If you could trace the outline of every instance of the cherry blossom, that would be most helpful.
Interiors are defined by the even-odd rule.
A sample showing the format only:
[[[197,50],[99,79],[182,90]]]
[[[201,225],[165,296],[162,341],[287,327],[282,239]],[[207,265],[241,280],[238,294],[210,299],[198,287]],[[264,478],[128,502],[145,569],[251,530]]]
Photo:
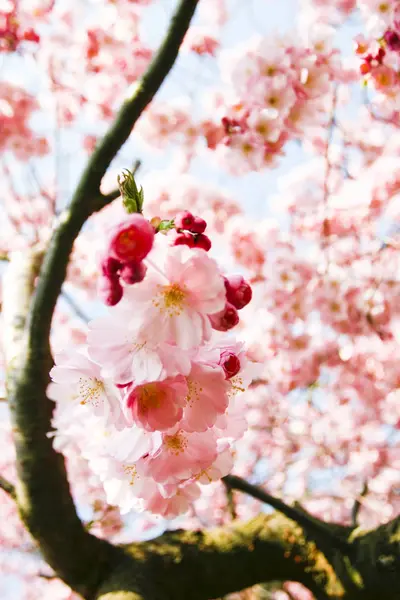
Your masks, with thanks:
[[[181,420],[183,413],[183,406],[188,393],[188,384],[183,376],[178,376],[174,378],[168,378],[162,381],[150,382],[138,386],[134,384],[128,389],[124,400],[125,406],[125,413],[128,421],[132,420],[145,429],[152,431],[158,430],[161,431],[169,429],[176,425]]]
[[[65,405],[78,403],[82,405],[90,405],[96,415],[104,417],[104,421],[123,428],[125,422],[122,413],[122,407],[121,394],[111,380],[103,379],[98,365],[91,361],[82,353],[67,351],[56,356],[56,365],[52,368],[50,375],[54,383],[49,385],[48,392],[50,398],[54,397]]]

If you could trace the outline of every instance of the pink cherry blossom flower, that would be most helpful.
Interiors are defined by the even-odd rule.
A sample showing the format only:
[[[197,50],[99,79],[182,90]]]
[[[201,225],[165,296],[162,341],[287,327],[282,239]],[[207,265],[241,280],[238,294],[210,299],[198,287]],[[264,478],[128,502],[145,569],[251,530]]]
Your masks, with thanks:
[[[105,456],[109,456],[121,463],[136,463],[137,461],[150,453],[154,453],[160,446],[161,442],[161,435],[159,432],[149,433],[140,427],[134,426],[129,426],[120,431],[114,431],[106,437],[103,444],[101,453]]]
[[[152,494],[147,496],[144,502],[145,508],[154,514],[160,515],[166,518],[172,518],[187,512],[195,500],[199,498],[201,491],[198,485],[192,482],[185,483],[178,486],[172,486],[172,490],[168,490],[169,486],[157,486]]]
[[[50,370],[50,376],[54,382],[48,385],[48,394],[51,399],[58,402],[86,405],[92,410],[95,415],[103,417],[106,424],[112,424],[119,428],[126,426],[126,421],[122,413],[121,394],[112,380],[102,377],[100,367],[81,352],[65,351],[56,355],[56,365]]]
[[[210,429],[204,432],[189,433],[177,428],[169,432],[163,433],[161,447],[152,455],[138,463],[138,468],[143,475],[153,478],[156,482],[164,484],[176,483],[192,477],[198,474],[201,470],[209,467],[217,457],[216,440],[214,432]]]
[[[121,514],[126,514],[133,510],[140,511],[144,509],[142,495],[147,495],[157,490],[157,486],[151,478],[147,478],[138,473],[136,464],[132,462],[122,463],[118,461],[113,461],[108,457],[102,459],[100,458],[90,461],[90,465],[93,471],[98,474],[103,483],[108,503],[119,507]]]
[[[248,424],[246,416],[243,412],[242,404],[231,399],[228,409],[223,415],[219,415],[215,424],[215,431],[219,437],[219,441],[223,440],[231,442],[238,440],[243,437],[248,428]]]
[[[199,345],[210,336],[211,329],[208,316],[222,309],[225,303],[225,291],[222,276],[215,261],[202,250],[190,249],[185,246],[168,247],[164,245],[146,259],[148,271],[144,281],[126,290],[120,309],[132,313],[131,307],[135,305],[135,314],[141,325],[141,332],[158,343],[163,342],[173,343],[182,348],[187,349]]]
[[[129,322],[129,316],[123,311],[113,310],[107,315],[91,321],[89,325],[88,342],[88,353],[91,358],[102,366],[104,372],[110,375],[119,384],[127,384],[134,381],[137,386],[146,382],[160,380],[181,374],[186,376],[190,371],[191,367],[190,358],[186,352],[177,346],[160,342],[150,337],[147,331],[141,331],[136,321]]]
[[[188,384],[183,376],[178,376],[174,378],[168,378],[162,381],[155,381],[142,384],[138,386],[134,384],[128,388],[124,401],[124,413],[128,422],[131,423],[135,422],[140,426],[149,431],[153,431],[157,430],[161,431],[169,429],[176,425],[183,415],[183,407],[188,394]]]
[[[211,466],[201,471],[195,478],[198,483],[203,484],[208,484],[214,481],[216,481],[227,475],[232,471],[233,465],[233,458],[232,451],[228,446],[224,449],[220,450],[218,455],[216,459]]]
[[[226,380],[224,371],[219,366],[214,367],[204,364],[194,362],[190,373],[186,378],[188,389],[183,419],[180,425],[183,430],[191,432],[195,431],[199,432],[204,431],[213,426],[219,414],[223,414],[227,408],[228,404],[228,391],[230,387]]]

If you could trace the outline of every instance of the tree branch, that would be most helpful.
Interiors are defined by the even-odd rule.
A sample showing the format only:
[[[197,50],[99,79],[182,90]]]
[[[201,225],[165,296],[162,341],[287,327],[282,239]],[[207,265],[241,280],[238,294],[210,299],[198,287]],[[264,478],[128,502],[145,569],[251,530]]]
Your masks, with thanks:
[[[16,500],[16,493],[14,485],[5,478],[4,477],[0,475],[0,488],[4,491],[14,500]]]
[[[366,481],[365,480],[362,491],[356,499],[352,508],[351,516],[353,525],[355,528],[358,524],[358,517],[362,504],[361,499],[365,497],[368,493],[368,482]]]
[[[227,507],[232,520],[234,520],[237,518],[236,505],[234,494],[232,487],[229,485],[229,481],[225,481],[225,478],[222,480],[225,486],[227,501]]]
[[[327,559],[317,548],[314,542],[307,539],[301,528],[279,512],[271,515],[262,514],[247,522],[236,522],[230,526],[211,530],[167,532],[158,538],[148,542],[133,544],[123,547],[125,558],[119,557],[113,576],[99,589],[96,600],[132,599],[129,595],[123,596],[121,592],[137,594],[147,600],[207,600],[220,597],[264,582],[289,580],[301,582],[321,600],[344,597],[344,589]]]
[[[134,125],[163,82],[175,62],[180,46],[199,0],[180,0],[164,41],[145,74],[127,97],[108,131],[93,153],[81,177],[69,207],[59,216],[58,225],[53,235],[43,261],[38,279],[33,256],[27,253],[22,262],[23,277],[10,277],[10,285],[4,288],[8,297],[9,316],[5,332],[12,342],[7,362],[7,386],[16,447],[18,481],[16,487],[17,501],[22,519],[30,532],[39,544],[45,559],[59,576],[76,591],[88,597],[107,574],[107,566],[113,547],[86,532],[76,513],[68,484],[63,457],[55,451],[47,434],[50,429],[53,404],[46,397],[49,371],[52,365],[49,338],[53,313],[64,279],[73,244],[87,218],[111,200],[100,193],[101,181],[111,162],[129,136]]]
[[[239,477],[234,475],[229,475],[223,478],[224,483],[232,489],[241,491],[269,505],[296,522],[303,527],[305,531],[312,535],[317,534],[318,538],[323,537],[334,548],[338,549],[343,552],[350,552],[351,546],[347,541],[337,535],[331,528],[329,524],[313,517],[303,510],[288,505],[280,499],[269,494],[261,488],[251,484]]]
[[[227,527],[198,531],[170,531],[149,542],[131,544],[115,550],[114,569],[110,577],[105,580],[95,596],[95,600],[192,600],[210,600],[260,584],[275,581],[298,581],[309,589],[318,600],[399,600],[400,591],[400,517],[371,531],[349,528],[348,541],[353,548],[352,558],[336,549],[331,552],[331,559],[309,536],[306,530],[279,512],[268,515],[262,514],[245,523],[236,521]]]

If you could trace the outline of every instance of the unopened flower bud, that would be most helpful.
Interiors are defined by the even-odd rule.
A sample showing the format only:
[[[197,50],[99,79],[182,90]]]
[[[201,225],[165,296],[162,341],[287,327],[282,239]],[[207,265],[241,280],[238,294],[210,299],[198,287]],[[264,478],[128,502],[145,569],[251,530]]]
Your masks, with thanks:
[[[400,37],[398,33],[392,30],[388,30],[384,33],[383,38],[386,43],[388,48],[393,51],[400,51]]]
[[[122,263],[118,260],[110,256],[108,256],[102,260],[101,265],[102,272],[104,276],[109,277],[115,277],[122,266]]]
[[[200,217],[194,217],[193,222],[189,229],[192,233],[201,234],[206,230],[207,224],[205,220]]]
[[[188,211],[182,211],[178,213],[174,219],[175,228],[178,229],[186,229],[186,230],[190,229],[194,221],[194,216]]]
[[[240,275],[233,275],[225,278],[226,297],[229,302],[239,310],[243,308],[251,301],[252,297],[252,289],[248,282]]]
[[[195,236],[194,241],[194,246],[197,248],[201,248],[205,250],[207,252],[209,251],[212,245],[210,238],[207,236],[203,234],[199,234]]]
[[[226,303],[225,308],[221,311],[209,316],[212,327],[216,330],[221,331],[227,331],[231,329],[238,324],[239,320],[239,316],[237,310],[232,304]]]
[[[109,306],[113,306],[117,304],[121,300],[123,293],[122,287],[117,278],[111,278],[103,277],[100,282],[98,291],[101,298],[104,303]]]
[[[157,232],[158,227],[162,221],[160,217],[153,217],[150,221],[151,224]]]
[[[109,248],[111,256],[123,262],[134,262],[139,263],[145,258],[152,248],[154,237],[154,230],[150,223],[140,214],[132,214],[114,228]]]
[[[174,246],[179,245],[186,245],[191,248],[195,246],[195,240],[193,236],[188,232],[175,232],[175,234],[173,238],[173,244]]]
[[[235,376],[240,370],[241,366],[240,361],[237,355],[229,351],[223,351],[220,357],[219,364],[223,369],[225,373],[226,379],[229,379]]]
[[[142,263],[129,262],[124,264],[120,272],[120,276],[123,281],[128,284],[133,284],[141,282],[144,278],[147,270],[147,267]]]

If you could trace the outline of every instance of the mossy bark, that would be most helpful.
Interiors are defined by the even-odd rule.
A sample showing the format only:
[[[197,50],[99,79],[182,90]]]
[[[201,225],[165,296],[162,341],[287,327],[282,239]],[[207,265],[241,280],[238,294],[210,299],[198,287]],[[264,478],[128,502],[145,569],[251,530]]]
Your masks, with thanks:
[[[169,532],[152,541],[125,546],[120,557],[115,556],[116,564],[110,578],[103,582],[95,596],[96,600],[115,600],[124,598],[121,593],[129,594],[126,599],[142,598],[146,600],[209,600],[268,581],[299,581],[313,592],[317,600],[379,600],[398,600],[400,595],[399,549],[398,545],[399,519],[372,531],[358,531],[349,534],[350,550],[346,555],[334,549],[329,559],[299,525],[278,512],[271,515],[262,514],[246,523],[235,523],[230,526],[213,530]]]

